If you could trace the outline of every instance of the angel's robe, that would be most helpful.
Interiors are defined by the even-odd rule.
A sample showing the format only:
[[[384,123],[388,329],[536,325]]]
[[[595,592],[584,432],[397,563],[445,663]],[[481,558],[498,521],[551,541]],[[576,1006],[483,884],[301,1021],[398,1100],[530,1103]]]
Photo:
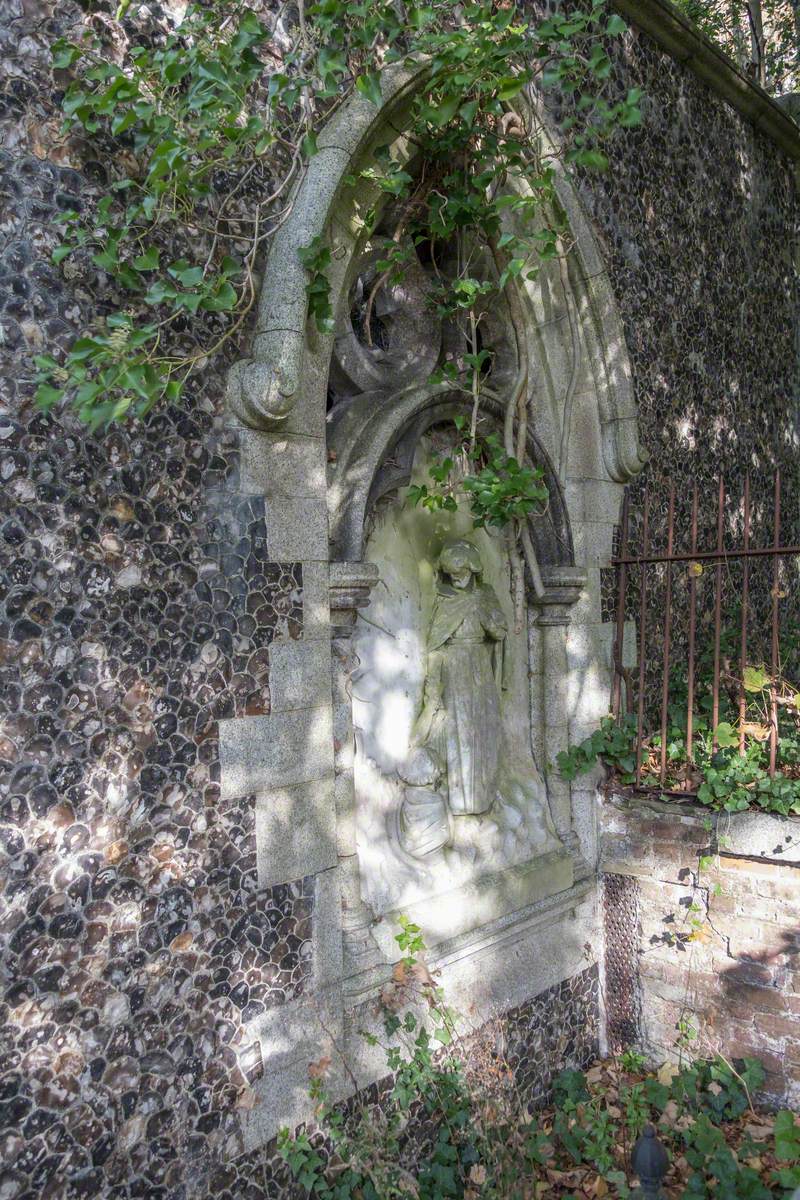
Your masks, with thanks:
[[[443,583],[437,593],[428,642],[428,678],[426,682],[426,703],[434,707],[427,741],[446,763],[450,809],[455,814],[482,814],[490,809],[495,798],[503,739],[500,694],[504,677],[504,652],[507,624],[495,592],[488,584],[461,591]]]

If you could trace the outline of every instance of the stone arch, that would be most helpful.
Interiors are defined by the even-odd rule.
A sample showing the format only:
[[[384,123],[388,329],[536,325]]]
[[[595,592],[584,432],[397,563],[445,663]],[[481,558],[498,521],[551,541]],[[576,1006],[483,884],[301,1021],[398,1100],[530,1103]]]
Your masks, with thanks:
[[[292,199],[292,212],[271,243],[259,302],[252,358],[235,364],[230,376],[229,405],[245,426],[263,430],[283,428],[298,405],[312,419],[324,410],[324,396],[334,336],[322,334],[307,319],[306,272],[297,253],[317,237],[327,238],[333,256],[329,276],[333,306],[340,319],[347,294],[350,263],[369,237],[364,214],[378,210],[386,197],[376,186],[362,179],[356,187],[348,180],[370,161],[377,146],[391,144],[399,159],[413,155],[403,133],[413,98],[426,82],[428,67],[422,62],[410,69],[399,65],[384,69],[381,85],[384,102],[380,108],[356,94],[335,114],[318,138],[318,148]],[[528,312],[544,401],[539,435],[562,476],[567,467],[563,448],[571,441],[571,431],[589,423],[588,408],[595,407],[604,477],[623,484],[639,473],[647,457],[640,447],[630,368],[622,327],[594,231],[570,183],[562,174],[556,186],[574,241],[560,282],[546,269],[538,282],[521,288]],[[557,327],[567,321],[572,352],[580,345],[585,361],[585,378],[564,383],[568,351]],[[520,106],[523,117],[533,111],[529,101]],[[563,429],[565,413],[571,428]]]
[[[361,562],[364,550],[364,532],[368,512],[382,495],[408,484],[415,451],[421,436],[434,425],[447,422],[466,409],[464,401],[447,388],[411,387],[390,398],[382,394],[365,393],[334,411],[328,434],[328,446],[337,463],[329,484],[331,560]],[[539,563],[547,567],[574,566],[572,538],[563,492],[553,465],[532,428],[527,435],[528,458],[543,468],[550,495],[547,520],[531,523]],[[505,411],[496,399],[485,397],[483,409],[500,431]]]

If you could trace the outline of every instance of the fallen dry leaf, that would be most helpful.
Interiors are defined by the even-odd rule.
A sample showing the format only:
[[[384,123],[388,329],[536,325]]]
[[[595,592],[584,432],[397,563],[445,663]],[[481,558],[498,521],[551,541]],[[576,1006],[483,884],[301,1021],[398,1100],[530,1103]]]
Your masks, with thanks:
[[[673,1127],[678,1117],[679,1112],[677,1104],[674,1100],[669,1100],[663,1111],[659,1120],[659,1124],[662,1124],[669,1128]]]
[[[773,1131],[773,1124],[760,1123],[758,1124],[749,1124],[745,1125],[744,1130],[745,1134],[753,1141],[767,1141],[772,1137]]]
[[[486,1169],[484,1165],[476,1162],[471,1168],[469,1174],[469,1179],[471,1183],[481,1186],[485,1183],[487,1175]]]
[[[669,1086],[674,1078],[680,1073],[680,1069],[674,1062],[666,1061],[659,1069],[657,1076],[658,1082],[665,1086]]]
[[[740,725],[740,730],[745,736],[754,738],[755,740],[766,741],[770,735],[770,730],[769,726],[755,722],[745,722]]]

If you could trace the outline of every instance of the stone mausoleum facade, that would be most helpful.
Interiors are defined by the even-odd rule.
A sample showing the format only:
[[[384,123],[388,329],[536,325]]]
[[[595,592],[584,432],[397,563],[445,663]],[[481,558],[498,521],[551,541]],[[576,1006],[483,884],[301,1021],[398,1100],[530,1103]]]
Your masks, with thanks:
[[[381,108],[356,97],[334,115],[268,256],[256,322],[236,353],[195,376],[184,405],[92,437],[67,414],[41,415],[32,404],[31,354],[70,337],[92,316],[93,282],[51,266],[53,215],[100,188],[90,165],[65,164],[44,136],[57,117],[47,46],[81,11],[5,0],[0,36],[6,75],[3,92],[0,443],[0,869],[0,1194],[4,1199],[282,1197],[292,1191],[273,1151],[276,1131],[307,1119],[307,1063],[330,1055],[332,1089],[343,1098],[383,1074],[361,1037],[399,953],[393,939],[401,913],[421,924],[432,964],[468,1032],[503,1027],[507,1054],[535,1096],[545,1096],[554,1071],[591,1060],[613,1035],[667,1053],[681,960],[639,971],[648,934],[647,895],[687,864],[657,865],[659,839],[700,845],[699,826],[683,820],[674,839],[656,821],[599,799],[594,775],[569,786],[553,766],[556,754],[594,729],[610,703],[613,627],[607,584],[623,492],[649,482],[764,478],[783,467],[788,529],[797,524],[797,182],[800,135],[790,119],[659,0],[616,4],[632,23],[615,54],[621,86],[643,88],[643,125],[612,142],[610,172],[559,186],[574,245],[563,269],[553,265],[520,293],[535,376],[527,448],[551,489],[549,517],[531,529],[540,578],[530,580],[522,626],[512,607],[510,566],[502,542],[453,518],[410,512],[402,497],[447,442],[461,400],[427,382],[448,341],[424,306],[430,266],[421,259],[384,302],[380,353],[366,345],[351,297],[374,277],[381,232],[364,242],[355,216],[378,197],[342,184],[380,143],[403,153],[403,121],[425,69],[385,71]],[[731,948],[730,979],[763,990],[773,1044],[771,1095],[795,1099],[799,1071],[781,1062],[800,1041],[797,974],[735,973],[748,954]],[[322,336],[306,322],[305,273],[295,252],[321,233],[332,247],[336,332]],[[774,907],[764,919],[792,931],[794,865],[756,894]],[[492,325],[498,378],[514,376],[517,350],[501,307]],[[739,996],[740,1045],[759,1040]],[[714,984],[714,1012],[723,1020],[727,992]],[[736,863],[761,850],[732,847]]]

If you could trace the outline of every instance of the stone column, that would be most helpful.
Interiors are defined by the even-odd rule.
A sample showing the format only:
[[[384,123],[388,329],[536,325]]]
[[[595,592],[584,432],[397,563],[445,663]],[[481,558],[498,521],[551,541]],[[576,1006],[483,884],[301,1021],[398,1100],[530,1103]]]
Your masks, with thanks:
[[[356,809],[354,783],[354,733],[352,715],[352,676],[358,664],[351,641],[358,609],[368,606],[371,592],[378,580],[378,567],[369,563],[336,562],[330,564],[330,590],[334,715],[335,798],[337,822],[337,848],[341,886],[342,924],[345,993],[354,996],[367,987],[384,966],[384,960],[370,930],[375,916],[362,899],[356,839]]]
[[[542,578],[546,589],[545,596],[534,601],[538,609],[535,626],[540,630],[542,675],[543,737],[545,752],[544,767],[552,816],[560,838],[571,848],[574,842],[570,784],[559,775],[556,763],[558,753],[569,748],[568,669],[566,638],[572,610],[586,582],[586,574],[580,567],[562,566],[542,568]]]

